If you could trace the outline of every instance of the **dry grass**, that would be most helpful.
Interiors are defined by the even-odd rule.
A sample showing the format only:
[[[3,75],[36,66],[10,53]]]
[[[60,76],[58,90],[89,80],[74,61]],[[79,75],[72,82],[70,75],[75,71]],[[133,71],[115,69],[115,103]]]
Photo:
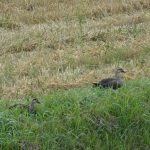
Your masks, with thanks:
[[[61,88],[66,88],[83,86],[106,76],[112,75],[113,71],[117,66],[121,66],[128,70],[128,73],[123,77],[126,79],[133,79],[140,76],[149,76],[150,74],[150,20],[150,0],[121,0],[123,1],[106,0],[102,3],[96,0],[91,1],[89,0],[83,1],[75,0],[71,1],[67,0],[63,1],[62,0],[52,1],[45,0],[41,1],[27,1],[14,0],[13,2],[9,0],[1,0],[0,3],[0,83],[0,97],[22,97],[27,94],[32,94],[49,90]]]

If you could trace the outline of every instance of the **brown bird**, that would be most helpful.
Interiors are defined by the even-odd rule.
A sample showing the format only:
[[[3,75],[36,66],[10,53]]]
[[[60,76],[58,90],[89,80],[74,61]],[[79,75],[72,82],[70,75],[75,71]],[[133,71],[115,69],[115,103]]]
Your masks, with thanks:
[[[39,103],[40,104],[39,100],[37,98],[33,98],[30,104],[29,105],[23,104],[15,104],[9,107],[9,109],[12,109],[18,107],[22,109],[27,109],[29,114],[36,114],[35,104]]]
[[[102,79],[102,80],[98,82],[94,82],[93,85],[94,87],[109,88],[110,87],[114,89],[120,88],[123,84],[123,83],[120,77],[120,73],[125,73],[125,71],[121,68],[117,68],[115,73],[115,77],[114,78],[110,78]]]

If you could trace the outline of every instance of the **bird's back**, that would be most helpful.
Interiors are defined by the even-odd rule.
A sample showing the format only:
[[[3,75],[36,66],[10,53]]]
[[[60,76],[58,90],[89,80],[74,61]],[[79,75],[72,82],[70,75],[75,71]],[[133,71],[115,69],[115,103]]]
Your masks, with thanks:
[[[122,85],[122,81],[118,80],[114,78],[105,78],[107,79],[103,79],[97,83],[92,83],[96,86],[98,86],[104,88],[112,87],[114,89],[120,88]]]
[[[116,79],[112,78],[105,78],[107,79],[103,79],[100,81],[99,82],[100,85],[107,85],[109,83],[114,81]]]
[[[25,104],[15,104],[11,106],[8,108],[11,109],[18,107],[21,108],[27,108],[29,107]]]

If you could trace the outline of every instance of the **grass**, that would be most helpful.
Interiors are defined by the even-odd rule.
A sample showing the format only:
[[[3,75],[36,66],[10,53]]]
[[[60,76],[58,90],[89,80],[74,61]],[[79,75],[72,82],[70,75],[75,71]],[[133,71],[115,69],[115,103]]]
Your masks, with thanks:
[[[149,94],[150,90],[149,86],[150,80],[147,78],[143,78],[127,82],[125,86],[116,91],[110,89],[106,90],[88,87],[84,88],[78,88],[67,90],[60,90],[48,93],[40,97],[41,104],[37,106],[37,110],[38,114],[35,116],[28,116],[27,111],[20,112],[20,109],[9,110],[8,106],[12,105],[15,101],[9,101],[1,100],[0,105],[1,112],[0,115],[1,120],[0,123],[0,145],[1,149],[33,149],[100,149],[116,149],[120,150],[133,149],[144,149],[149,148],[150,144],[150,135],[149,137],[150,127]],[[23,100],[27,102],[28,97]]]
[[[0,18],[0,26],[1,28],[12,29],[19,29],[20,26],[14,22],[9,19],[11,18],[7,17],[5,18]]]
[[[63,0],[53,1],[43,0],[31,1],[27,0],[23,1],[17,0],[1,0],[0,3],[0,95],[1,102],[0,109],[0,149],[86,149],[123,149],[149,149],[149,104],[150,50],[150,4],[149,0],[106,0],[101,3],[97,0],[88,0],[84,1],[76,0]],[[101,90],[91,88],[91,83],[106,77],[113,76],[113,70],[119,66],[128,71],[122,77],[126,85],[115,92],[111,90]],[[8,106],[19,101],[26,103],[34,96],[42,100],[42,104],[37,106],[38,112],[38,116],[29,117],[26,112],[16,109],[9,111]]]

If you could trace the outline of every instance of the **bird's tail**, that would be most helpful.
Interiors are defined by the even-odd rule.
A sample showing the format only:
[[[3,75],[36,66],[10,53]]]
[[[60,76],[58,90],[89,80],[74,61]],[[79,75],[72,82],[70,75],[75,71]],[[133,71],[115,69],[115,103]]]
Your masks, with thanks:
[[[99,85],[99,83],[97,82],[93,82],[93,87],[98,87]]]

